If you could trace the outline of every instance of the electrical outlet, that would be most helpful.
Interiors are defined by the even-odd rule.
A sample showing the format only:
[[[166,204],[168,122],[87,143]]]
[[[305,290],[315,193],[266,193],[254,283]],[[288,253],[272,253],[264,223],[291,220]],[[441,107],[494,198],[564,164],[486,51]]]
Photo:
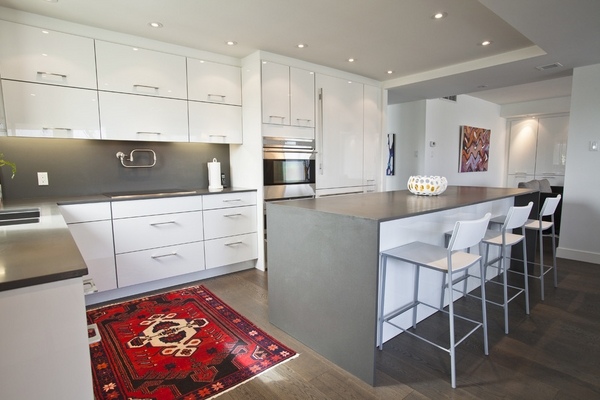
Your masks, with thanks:
[[[39,172],[37,173],[38,177],[38,185],[40,186],[45,185],[49,185],[48,174],[47,172]]]

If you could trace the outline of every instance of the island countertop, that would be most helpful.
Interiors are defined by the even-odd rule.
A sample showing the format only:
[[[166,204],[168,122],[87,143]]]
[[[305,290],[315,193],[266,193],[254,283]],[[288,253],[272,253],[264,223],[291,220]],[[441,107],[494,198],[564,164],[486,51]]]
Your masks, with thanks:
[[[373,220],[381,222],[455,208],[521,195],[534,192],[530,189],[457,186],[449,186],[445,192],[436,196],[417,196],[406,190],[400,191],[378,192],[355,195],[323,197],[314,199],[307,199],[279,202],[278,205],[284,205],[317,211]]]

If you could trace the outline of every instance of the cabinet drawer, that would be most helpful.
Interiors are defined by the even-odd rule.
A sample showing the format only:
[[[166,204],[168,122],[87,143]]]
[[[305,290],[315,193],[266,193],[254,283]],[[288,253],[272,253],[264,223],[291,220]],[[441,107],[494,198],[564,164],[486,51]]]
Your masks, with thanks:
[[[183,99],[187,99],[186,68],[185,57],[119,44],[105,42],[97,40],[96,47],[98,82],[98,89],[126,93],[147,95]]]
[[[96,89],[96,74],[94,44],[93,39],[4,21],[0,21],[0,74],[2,78],[64,86]]]
[[[59,209],[66,223],[68,224],[93,221],[110,220],[111,218],[111,208],[109,202],[99,202],[95,203],[85,203],[77,204],[59,205]]]
[[[256,206],[247,206],[243,207],[237,207],[222,209],[204,210],[204,221],[205,239],[211,239],[255,232],[257,228],[256,211]]]
[[[102,130],[102,139],[177,142],[189,142],[187,101],[182,100],[104,92],[99,92],[100,119]]]
[[[202,196],[182,196],[180,197],[174,197],[155,199],[129,200],[112,202],[113,219],[162,214],[169,213],[169,214],[189,211],[198,211],[202,210]]]
[[[147,249],[203,240],[202,217],[202,211],[156,215],[141,217],[117,219],[113,221],[113,226],[115,241],[115,251],[117,254]]]
[[[98,96],[96,90],[83,89],[14,81],[2,80],[7,129],[9,136],[43,137],[95,139],[100,139],[100,131],[98,111]]]
[[[170,277],[204,270],[204,249],[203,242],[195,242],[186,244],[124,254],[120,254],[116,256],[117,268],[117,280],[119,288],[145,282],[162,279]]]
[[[205,210],[211,209],[222,208],[237,207],[251,205],[256,205],[256,192],[252,191],[253,192],[243,192],[229,193],[205,195],[203,198],[203,206]]]
[[[205,241],[205,248],[206,268],[208,269],[255,259],[258,257],[257,242],[257,233],[250,233],[252,234],[240,235],[218,239],[209,240]]]

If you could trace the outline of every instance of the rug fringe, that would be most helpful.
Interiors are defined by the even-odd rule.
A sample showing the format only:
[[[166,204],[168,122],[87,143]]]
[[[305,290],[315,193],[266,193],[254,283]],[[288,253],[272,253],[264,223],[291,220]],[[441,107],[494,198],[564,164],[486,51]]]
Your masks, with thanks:
[[[258,374],[223,391],[205,399],[205,400],[209,400],[214,399],[221,395],[230,391],[255,379],[256,378],[261,376],[265,373],[294,359],[300,356],[300,353],[296,353],[295,355],[277,364],[270,367]]]

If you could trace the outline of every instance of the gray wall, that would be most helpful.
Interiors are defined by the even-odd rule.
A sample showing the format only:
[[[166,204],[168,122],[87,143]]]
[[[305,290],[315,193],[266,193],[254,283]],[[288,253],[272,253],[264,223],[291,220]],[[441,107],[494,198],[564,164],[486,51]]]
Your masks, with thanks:
[[[135,190],[194,189],[208,188],[207,162],[215,158],[221,163],[221,169],[229,183],[229,145],[223,144],[140,142],[42,138],[0,137],[0,153],[4,153],[4,159],[17,163],[17,174],[11,180],[11,169],[7,166],[0,169],[0,179],[4,198],[8,200],[62,196],[79,196]],[[156,167],[148,168],[124,168],[116,156],[117,152],[122,151],[128,155],[134,149],[153,149],[157,155]],[[37,186],[37,172],[48,172],[49,186]],[[140,163],[149,162],[142,153],[136,153],[135,157]]]

